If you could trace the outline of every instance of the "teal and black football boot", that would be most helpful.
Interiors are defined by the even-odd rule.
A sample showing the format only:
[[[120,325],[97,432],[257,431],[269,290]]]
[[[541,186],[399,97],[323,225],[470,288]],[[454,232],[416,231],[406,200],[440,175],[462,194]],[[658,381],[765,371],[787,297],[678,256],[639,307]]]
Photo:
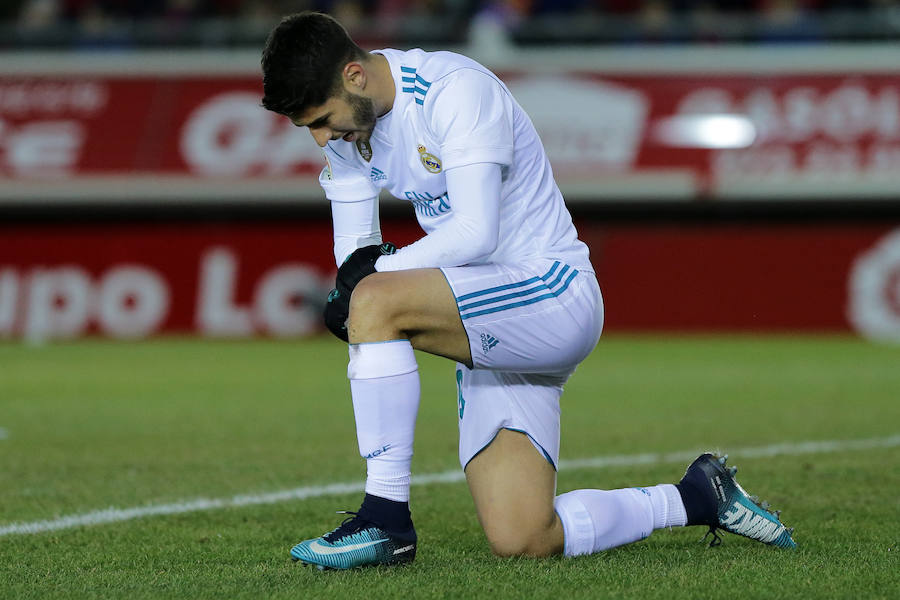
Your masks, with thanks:
[[[792,538],[793,528],[786,528],[780,521],[780,511],[771,511],[767,502],[759,502],[758,497],[748,495],[735,479],[736,467],[726,467],[727,455],[721,456],[705,453],[698,457],[687,469],[678,486],[688,485],[698,490],[707,497],[711,509],[704,522],[710,528],[708,534],[713,536],[710,546],[720,545],[721,539],[717,533],[718,529],[759,541],[765,544],[791,549],[796,548],[796,544]]]
[[[357,567],[381,565],[394,565],[408,563],[414,560],[417,546],[417,536],[411,522],[408,530],[401,532],[389,532],[378,525],[354,512],[342,511],[342,513],[352,515],[333,531],[320,537],[301,542],[293,547],[290,552],[292,560],[316,566],[320,569],[349,569]]]

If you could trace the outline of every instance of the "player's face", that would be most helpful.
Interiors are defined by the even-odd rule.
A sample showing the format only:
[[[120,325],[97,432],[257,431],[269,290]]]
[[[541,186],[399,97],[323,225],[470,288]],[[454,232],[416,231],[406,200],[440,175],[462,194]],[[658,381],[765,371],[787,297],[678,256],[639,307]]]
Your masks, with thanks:
[[[303,114],[292,119],[293,123],[300,127],[307,126],[319,147],[323,147],[331,140],[343,139],[347,141],[355,141],[359,139],[368,139],[375,125],[376,119],[373,100],[344,91],[340,96],[333,97],[320,106],[311,108]]]

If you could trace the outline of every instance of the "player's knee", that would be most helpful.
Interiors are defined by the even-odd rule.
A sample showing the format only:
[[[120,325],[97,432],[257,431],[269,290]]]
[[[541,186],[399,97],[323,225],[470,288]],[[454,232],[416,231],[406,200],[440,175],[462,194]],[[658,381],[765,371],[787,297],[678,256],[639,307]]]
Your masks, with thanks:
[[[370,320],[380,322],[390,315],[392,308],[390,300],[392,288],[376,273],[368,276],[361,280],[352,293],[350,304],[350,319],[359,322]]]
[[[348,328],[352,336],[354,332],[367,336],[374,334],[391,332],[396,329],[397,314],[396,303],[392,298],[397,289],[376,273],[363,278],[352,293],[349,309]]]
[[[536,557],[549,556],[552,552],[552,548],[547,542],[547,531],[543,528],[521,524],[515,525],[511,524],[503,527],[486,527],[485,531],[491,551],[495,555],[501,557],[516,557],[521,556]]]

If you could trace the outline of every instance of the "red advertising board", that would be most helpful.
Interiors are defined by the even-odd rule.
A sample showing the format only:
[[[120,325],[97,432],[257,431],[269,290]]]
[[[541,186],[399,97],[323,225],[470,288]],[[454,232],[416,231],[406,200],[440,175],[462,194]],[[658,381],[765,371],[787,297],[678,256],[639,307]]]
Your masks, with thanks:
[[[900,72],[764,72],[728,74],[699,69],[695,72],[624,73],[578,68],[553,71],[513,66],[498,71],[538,128],[564,192],[570,200],[617,200],[631,196],[689,200],[699,198],[861,197],[897,198],[900,174]],[[182,70],[165,73],[5,73],[0,68],[0,200],[50,196],[157,198],[195,194],[214,200],[221,197],[307,199],[320,197],[314,179],[322,165],[320,152],[308,135],[260,107],[261,84],[258,72],[214,74]]]
[[[308,221],[219,225],[177,224],[94,226],[23,225],[0,229],[0,337],[37,340],[92,334],[136,338],[177,331],[212,336],[300,336],[321,331],[320,312],[334,273],[328,222]],[[608,330],[731,331],[830,331],[855,330],[869,337],[900,340],[900,228],[873,226],[730,225],[721,227],[609,226],[588,222],[579,224],[581,236],[591,247],[592,257],[604,294]],[[410,222],[384,222],[385,238],[404,245],[420,235]]]

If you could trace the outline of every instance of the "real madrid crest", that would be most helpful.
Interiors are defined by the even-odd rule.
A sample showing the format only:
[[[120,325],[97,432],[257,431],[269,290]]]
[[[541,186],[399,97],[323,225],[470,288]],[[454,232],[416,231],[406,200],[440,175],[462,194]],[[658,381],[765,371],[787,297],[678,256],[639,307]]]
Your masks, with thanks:
[[[368,162],[372,159],[372,149],[370,144],[368,140],[358,139],[356,142],[356,146],[360,154],[365,161]]]
[[[422,145],[418,145],[417,149],[420,155],[420,159],[424,167],[431,173],[439,173],[442,169],[442,165],[440,159],[436,156],[426,151],[426,148]]]

